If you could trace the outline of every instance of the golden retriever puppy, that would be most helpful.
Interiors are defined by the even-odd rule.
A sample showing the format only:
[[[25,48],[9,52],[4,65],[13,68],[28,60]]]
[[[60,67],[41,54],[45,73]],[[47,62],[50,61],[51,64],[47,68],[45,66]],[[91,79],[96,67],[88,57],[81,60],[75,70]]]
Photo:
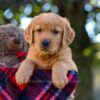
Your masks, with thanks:
[[[77,70],[77,68],[73,60],[72,59],[72,55],[71,51],[69,47],[69,44],[71,44],[75,36],[75,33],[71,27],[69,21],[66,19],[56,14],[52,13],[43,13],[39,15],[35,17],[34,17],[31,23],[25,31],[25,37],[30,46],[28,52],[28,54],[26,58],[22,63],[19,68],[15,76],[16,77],[16,81],[18,84],[22,84],[28,82],[33,71],[35,67],[39,67],[37,68],[42,69],[52,70],[52,79],[53,83],[56,87],[60,89],[64,87],[68,82],[66,74],[67,74],[68,70]]]

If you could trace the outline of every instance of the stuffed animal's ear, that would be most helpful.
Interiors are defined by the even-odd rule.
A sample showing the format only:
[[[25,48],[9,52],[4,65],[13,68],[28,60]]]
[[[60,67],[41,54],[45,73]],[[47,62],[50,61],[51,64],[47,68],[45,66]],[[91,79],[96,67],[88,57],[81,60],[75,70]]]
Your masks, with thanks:
[[[75,36],[75,32],[74,31],[71,27],[69,22],[66,18],[62,18],[64,24],[64,28],[62,40],[62,43],[64,47],[71,44],[73,41]]]
[[[32,23],[32,21],[26,29],[24,33],[25,33],[25,39],[29,44],[30,46],[32,44],[34,40],[33,39],[34,35],[33,37],[34,33]]]

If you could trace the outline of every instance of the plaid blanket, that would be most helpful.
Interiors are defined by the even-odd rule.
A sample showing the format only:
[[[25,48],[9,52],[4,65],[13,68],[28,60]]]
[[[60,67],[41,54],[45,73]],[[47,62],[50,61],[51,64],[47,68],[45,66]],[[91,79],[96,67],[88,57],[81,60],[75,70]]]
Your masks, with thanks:
[[[74,90],[76,87],[78,83],[78,72],[77,72],[74,70],[69,71],[67,75],[69,82],[63,89],[57,89],[52,83],[51,78],[51,74],[52,74],[50,70],[41,70],[37,69],[34,71],[32,76],[30,80],[27,84],[24,84],[19,86],[16,82],[15,78],[15,74],[17,70],[17,68],[12,68],[2,67],[1,65],[0,70],[0,100],[66,100],[69,96]]]
[[[59,90],[55,87],[54,86],[51,81],[51,71],[45,70],[36,70],[35,69],[34,74],[31,78],[28,84],[23,84],[25,85],[18,86],[15,81],[14,76],[17,70],[18,69],[12,68],[7,68],[1,67],[0,70],[0,100],[66,100],[68,96],[72,93],[76,86],[78,82],[78,74],[77,72],[73,70],[68,72],[68,78],[69,82],[65,87],[64,89],[60,90]]]

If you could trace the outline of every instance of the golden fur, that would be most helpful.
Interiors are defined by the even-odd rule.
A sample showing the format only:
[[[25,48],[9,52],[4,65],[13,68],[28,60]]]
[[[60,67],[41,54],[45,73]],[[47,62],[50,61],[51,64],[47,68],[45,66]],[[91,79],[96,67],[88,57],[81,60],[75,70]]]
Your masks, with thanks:
[[[23,61],[16,74],[16,80],[18,84],[22,84],[28,82],[32,73],[34,69],[34,68],[38,66],[38,68],[43,69],[48,69],[52,70],[52,80],[54,84],[57,88],[62,88],[68,83],[66,73],[67,75],[68,70],[77,70],[77,68],[73,60],[72,59],[72,54],[70,49],[69,44],[71,44],[75,36],[75,33],[71,27],[69,21],[66,19],[56,14],[52,13],[44,13],[39,15],[35,17],[34,17],[31,23],[25,31],[25,37],[27,42],[29,43],[30,47],[28,51],[28,54],[25,60]],[[46,50],[42,48],[41,41],[43,40],[46,39],[50,40],[50,45],[48,49]]]

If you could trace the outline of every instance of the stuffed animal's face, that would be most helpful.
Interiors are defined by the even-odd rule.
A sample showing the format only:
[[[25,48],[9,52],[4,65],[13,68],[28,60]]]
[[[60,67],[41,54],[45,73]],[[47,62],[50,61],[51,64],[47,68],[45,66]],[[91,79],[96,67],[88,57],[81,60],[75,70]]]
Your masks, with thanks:
[[[8,25],[4,25],[0,26],[0,50],[1,54],[3,51],[4,53],[9,52],[14,53],[19,51],[23,49],[24,47],[25,49],[24,45],[25,41],[24,42],[23,30],[16,27],[10,24],[6,24]]]

